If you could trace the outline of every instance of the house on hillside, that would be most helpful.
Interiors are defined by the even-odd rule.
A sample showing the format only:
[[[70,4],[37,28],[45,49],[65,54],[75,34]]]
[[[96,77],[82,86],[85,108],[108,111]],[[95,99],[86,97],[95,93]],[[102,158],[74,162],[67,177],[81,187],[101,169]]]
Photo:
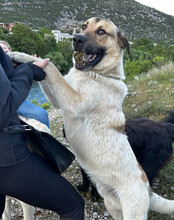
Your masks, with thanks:
[[[10,33],[12,28],[13,27],[17,24],[15,23],[0,23],[0,27],[6,28]]]
[[[74,36],[67,33],[61,33],[60,30],[52,30],[52,34],[53,34],[56,40],[56,42],[62,41],[66,39],[72,39],[73,37]]]

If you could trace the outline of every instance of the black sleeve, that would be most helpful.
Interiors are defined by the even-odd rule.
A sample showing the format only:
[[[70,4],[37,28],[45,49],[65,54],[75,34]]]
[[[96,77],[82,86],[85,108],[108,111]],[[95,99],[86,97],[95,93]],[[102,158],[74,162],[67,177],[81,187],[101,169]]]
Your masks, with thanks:
[[[22,64],[17,67],[14,70],[13,64],[9,56],[5,53],[1,47],[0,48],[0,128],[8,125],[8,123],[13,116],[16,112],[19,107],[27,97],[31,87],[34,78],[36,80],[40,80],[44,79],[45,75],[45,74],[41,68],[31,63]]]
[[[42,80],[45,76],[45,74],[41,68],[31,63],[27,63],[19,66],[15,68],[14,73],[12,78],[8,79],[8,78],[1,64],[0,65],[0,127],[3,127],[7,125],[10,119],[16,112],[19,107],[27,97],[31,87],[33,81],[33,77],[36,76],[40,76],[39,80]]]

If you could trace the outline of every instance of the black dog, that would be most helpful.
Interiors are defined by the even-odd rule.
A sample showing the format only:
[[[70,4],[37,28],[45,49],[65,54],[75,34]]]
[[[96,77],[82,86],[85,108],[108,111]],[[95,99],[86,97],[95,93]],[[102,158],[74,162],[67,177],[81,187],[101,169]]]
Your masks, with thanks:
[[[127,120],[125,130],[128,137],[129,142],[133,150],[138,161],[144,170],[149,180],[150,185],[152,185],[154,178],[158,173],[161,168],[166,164],[172,156],[173,151],[172,144],[174,140],[174,112],[170,112],[168,117],[166,117],[162,122],[156,122],[149,119],[141,119]],[[91,194],[94,197],[99,197],[95,187],[92,185],[90,180],[85,172],[81,169],[82,173],[83,181],[82,185],[78,185],[77,189],[84,192],[88,191],[90,184],[92,189]]]

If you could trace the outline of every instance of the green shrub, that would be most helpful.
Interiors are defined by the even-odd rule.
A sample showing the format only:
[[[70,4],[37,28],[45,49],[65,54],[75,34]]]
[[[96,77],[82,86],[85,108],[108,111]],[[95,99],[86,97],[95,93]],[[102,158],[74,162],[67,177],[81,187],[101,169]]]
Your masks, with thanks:
[[[62,53],[60,52],[52,52],[48,53],[45,57],[50,58],[50,60],[58,69],[62,75],[67,74],[67,73],[69,70],[69,64],[64,58]]]
[[[153,67],[153,65],[150,60],[133,60],[132,62],[129,60],[127,60],[124,65],[124,68],[127,81],[128,80],[132,79],[136,76],[148,71],[149,70]]]
[[[153,59],[153,63],[156,64],[154,65],[158,67],[164,65],[165,63],[166,62],[164,57],[154,57]]]
[[[46,110],[50,108],[51,104],[48,102],[44,102],[43,104],[39,105],[39,103],[35,100],[33,100],[29,101],[37,106],[39,106]]]
[[[35,100],[31,100],[30,102],[38,106],[39,106],[38,102],[34,99]]]
[[[51,104],[48,102],[46,102],[41,105],[39,106],[46,110],[50,108]]]

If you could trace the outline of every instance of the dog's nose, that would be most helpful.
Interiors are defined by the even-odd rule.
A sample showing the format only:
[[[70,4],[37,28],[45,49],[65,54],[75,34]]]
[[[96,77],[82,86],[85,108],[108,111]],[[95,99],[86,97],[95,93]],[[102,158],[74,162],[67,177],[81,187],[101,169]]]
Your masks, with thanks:
[[[82,35],[76,35],[73,39],[74,43],[80,44],[79,43],[81,44],[85,42],[86,41],[86,37]]]

